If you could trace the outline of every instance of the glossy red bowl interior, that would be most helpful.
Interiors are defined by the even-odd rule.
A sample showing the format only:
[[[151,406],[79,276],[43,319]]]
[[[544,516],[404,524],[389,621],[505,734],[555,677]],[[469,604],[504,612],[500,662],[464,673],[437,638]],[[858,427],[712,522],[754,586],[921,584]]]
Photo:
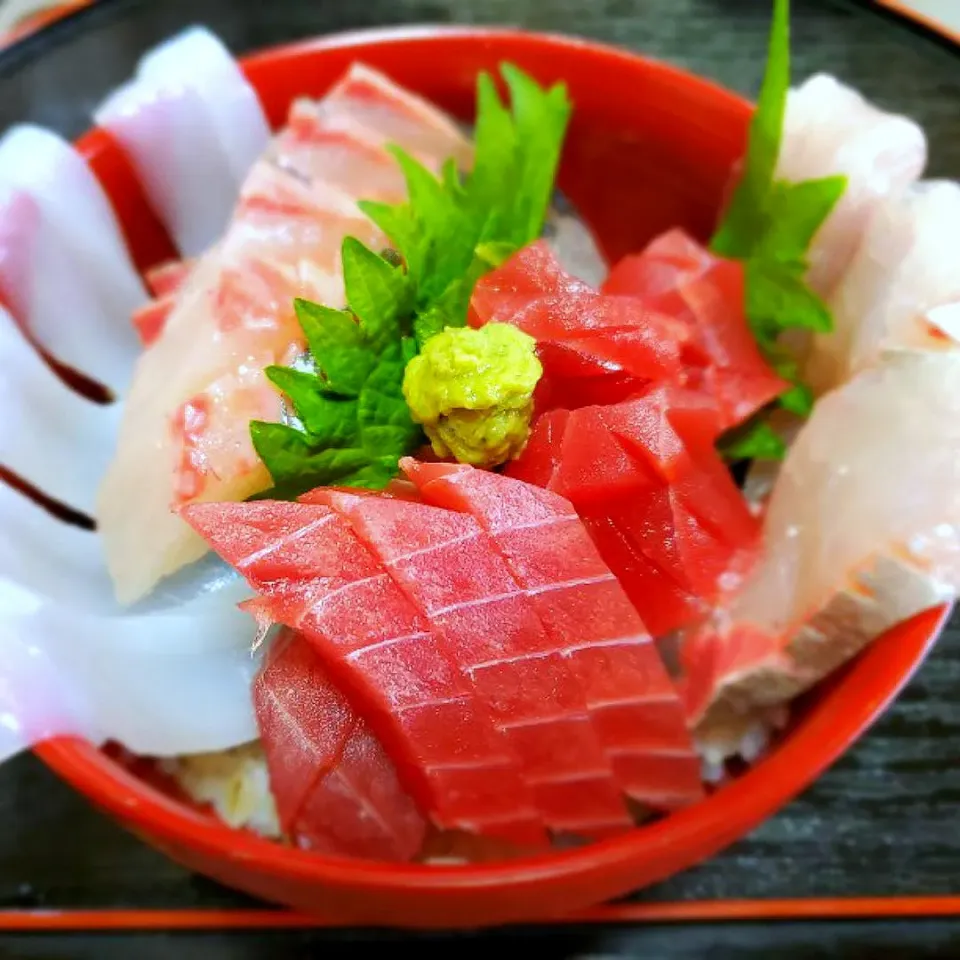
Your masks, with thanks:
[[[571,851],[494,864],[463,866],[397,865],[336,859],[299,852],[228,828],[148,784],[88,744],[68,739],[46,743],[36,751],[58,774],[141,837],[186,866],[236,888],[340,923],[445,927],[550,919],[655,882],[708,857],[745,834],[811,782],[866,729],[911,675],[934,641],[947,613],[942,609],[923,614],[880,639],[844,673],[813,693],[776,749],[755,767],[696,806],[640,828],[623,837]],[[658,231],[678,224],[705,238],[712,227],[731,166],[743,150],[750,110],[746,101],[707,82],[670,67],[612,49],[565,38],[514,32],[424,28],[343,35],[268,51],[245,61],[244,68],[277,126],[295,95],[321,95],[355,59],[361,59],[465,118],[470,118],[476,73],[509,59],[544,81],[566,80],[575,106],[560,184],[596,232],[609,259],[637,250]],[[104,133],[94,130],[79,143],[112,198],[138,265],[144,268],[173,253],[169,240],[151,213],[122,154]]]

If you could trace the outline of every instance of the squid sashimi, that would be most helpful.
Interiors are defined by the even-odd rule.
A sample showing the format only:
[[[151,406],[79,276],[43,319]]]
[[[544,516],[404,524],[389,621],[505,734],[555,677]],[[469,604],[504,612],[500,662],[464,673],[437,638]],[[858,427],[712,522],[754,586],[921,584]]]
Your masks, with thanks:
[[[905,351],[892,356],[823,397],[799,433],[780,472],[765,520],[763,557],[740,597],[719,614],[714,626],[696,632],[683,645],[690,715],[702,738],[725,750],[753,710],[785,702],[820,679],[889,627],[952,596],[960,583],[960,464],[956,455],[960,439],[960,405],[955,387],[960,373],[960,354]],[[923,496],[904,495],[915,490],[929,491]]]
[[[60,605],[8,580],[0,580],[0,599],[4,613],[0,628],[3,673],[0,691],[0,751],[12,752],[53,736],[76,735],[98,744],[112,739],[141,754],[164,757],[194,752],[220,750],[246,743],[256,736],[256,725],[249,692],[257,664],[249,653],[254,632],[248,618],[228,604],[199,616],[189,614],[113,617],[85,615],[73,605]]]
[[[570,643],[569,628],[561,639],[551,633],[531,599],[521,590],[493,542],[473,517],[412,502],[318,489],[304,499],[328,503],[344,515],[452,651],[457,666],[490,712],[494,724],[521,762],[523,776],[546,825],[553,833],[597,837],[627,830],[631,824],[619,786],[588,709],[581,672],[600,668],[585,654],[582,663],[565,656]]]
[[[0,399],[9,414],[0,421],[0,463],[52,498],[76,510],[88,513],[92,511],[100,478],[109,462],[120,412],[114,406],[105,406],[88,401],[63,384],[28,341],[9,314],[0,308]]]
[[[275,639],[254,684],[253,697],[271,784],[283,833],[299,847],[321,853],[392,860],[409,860],[420,851],[428,824],[401,785],[394,766],[370,728],[328,678],[319,655],[306,640],[288,629]]]
[[[0,141],[0,204],[3,210],[3,228],[0,232],[0,296],[33,340],[60,362],[103,383],[118,394],[127,387],[138,350],[137,339],[127,320],[147,297],[131,261],[114,212],[98,181],[73,147],[54,134],[33,125],[13,127]]]
[[[545,490],[466,466],[420,463],[407,458],[400,466],[417,486],[424,501],[473,515],[489,534],[584,689],[591,718],[622,789],[635,801],[654,808],[676,808],[701,798],[700,763],[687,728],[680,700],[644,625],[615,577],[604,564],[570,503]]]
[[[290,135],[282,132],[269,149],[276,162],[260,160],[248,178],[229,228],[217,246],[193,265],[186,280],[175,290],[173,308],[162,308],[146,335],[158,334],[140,361],[126,406],[116,457],[102,485],[97,516],[120,602],[133,602],[151,590],[161,578],[203,555],[207,548],[170,509],[195,500],[242,499],[269,486],[269,476],[252,449],[248,425],[252,419],[273,421],[281,419],[281,399],[261,373],[267,364],[289,364],[303,350],[303,334],[292,310],[295,297],[340,307],[344,298],[339,252],[345,236],[354,236],[375,249],[387,242],[358,209],[355,201],[366,196],[364,183],[354,182],[355,193],[346,193],[334,167],[312,166],[308,183],[285,168]],[[139,548],[145,537],[154,545],[149,555]]]
[[[330,678],[342,688],[390,753],[407,790],[438,827],[504,839],[531,847],[547,843],[542,821],[520,772],[520,761],[459,669],[453,644],[419,611],[383,565],[340,515],[323,504],[264,502],[197,504],[184,508],[184,516],[263,598],[259,613],[300,632],[316,649]],[[441,583],[450,574],[435,565],[433,578]]]
[[[819,337],[808,365],[811,380],[820,391],[837,385],[858,371],[878,362],[885,350],[904,346],[931,349],[955,348],[960,336],[960,278],[956,267],[960,256],[960,186],[947,180],[918,183],[880,206],[862,239],[858,253],[830,299],[835,325],[833,334]]]
[[[894,195],[920,177],[926,164],[927,152],[926,138],[919,125],[905,117],[889,113],[866,101],[859,93],[830,76],[817,74],[789,93],[776,176],[794,183],[838,174],[847,176],[847,188],[808,250],[808,282],[821,296],[829,293],[848,268],[873,213],[886,197]]]
[[[774,373],[760,352],[745,315],[744,273],[742,264],[716,257],[682,230],[674,229],[656,238],[639,254],[626,257],[615,266],[602,287],[603,292],[640,298],[652,309],[686,321],[700,356],[689,349],[685,385],[713,396],[717,403],[724,430],[744,421],[785,390],[788,385]]]
[[[605,562],[616,575],[652,633],[658,637],[701,617],[747,568],[755,555],[758,525],[713,447],[721,426],[713,401],[680,388],[665,385],[621,404],[549,411],[536,420],[526,451],[507,468],[507,474],[554,491],[572,502]]]
[[[134,79],[111,95],[95,112],[96,121],[119,141],[132,161],[152,205],[183,255],[194,256],[204,251],[220,237],[229,220],[240,186],[256,159],[266,147],[269,131],[257,96],[224,46],[207,30],[194,27],[161,45],[142,59]]]

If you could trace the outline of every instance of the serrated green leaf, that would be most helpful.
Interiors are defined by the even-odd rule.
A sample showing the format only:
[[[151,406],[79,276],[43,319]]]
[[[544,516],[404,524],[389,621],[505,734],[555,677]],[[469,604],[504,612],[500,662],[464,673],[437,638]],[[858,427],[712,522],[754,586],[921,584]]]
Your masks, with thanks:
[[[801,383],[796,383],[778,398],[779,404],[783,409],[800,416],[808,416],[814,407],[814,397],[810,388]]]
[[[789,18],[789,0],[774,0],[773,16],[765,71],[755,111],[751,120],[743,172],[722,221],[711,242],[711,248],[718,254],[738,259],[749,257],[754,251],[757,237],[765,233],[769,219],[768,200],[779,154],[790,79]]]
[[[294,303],[295,312],[308,344],[312,357],[330,389],[346,396],[356,396],[373,365],[361,331],[350,313],[323,306],[298,298]]]
[[[402,268],[393,265],[352,237],[346,237],[342,247],[342,258],[346,296],[350,309],[358,318],[362,336],[367,340],[368,350],[378,351],[388,344],[396,342],[403,332],[403,323],[413,308],[414,291],[410,280]]]
[[[747,460],[782,460],[786,451],[786,446],[783,440],[765,420],[757,419],[747,424],[742,428],[734,432],[719,445],[719,451],[724,458],[732,462]]]
[[[330,394],[316,375],[280,366],[271,366],[264,369],[266,377],[288,397],[296,414],[310,435],[313,443],[320,443],[333,447],[349,446],[358,442],[359,434],[356,423],[358,400]]]
[[[841,197],[847,185],[847,178],[843,176],[833,176],[794,183],[779,180],[772,185],[769,199],[769,220],[762,246],[768,256],[781,260],[805,261],[812,240]]]
[[[826,333],[833,328],[831,313],[821,299],[807,286],[804,277],[806,266],[801,262],[784,262],[759,260],[748,261],[746,272],[746,305],[748,318],[761,346],[772,346],[781,332],[787,329],[797,328]]]

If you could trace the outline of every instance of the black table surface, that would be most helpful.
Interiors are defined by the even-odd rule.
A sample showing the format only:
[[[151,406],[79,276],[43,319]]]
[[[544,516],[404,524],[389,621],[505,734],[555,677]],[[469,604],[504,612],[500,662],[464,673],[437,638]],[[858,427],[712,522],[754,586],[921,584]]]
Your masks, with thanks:
[[[758,87],[770,7],[766,0],[272,0],[107,0],[101,4],[0,56],[0,126],[28,118],[72,135],[86,127],[91,106],[127,75],[141,51],[189,22],[207,22],[237,52],[341,28],[413,21],[510,24],[574,33],[613,42],[677,63],[752,96]],[[877,726],[806,793],[748,837],[712,861],[635,896],[656,900],[960,893],[960,834],[955,825],[960,795],[960,619],[955,619],[925,666]],[[252,901],[179,868],[98,814],[28,754],[0,768],[0,907],[237,907]],[[931,175],[960,177],[960,61],[955,53],[859,5],[813,0],[794,0],[794,77],[822,70],[836,74],[885,106],[911,114],[923,123],[931,143]],[[960,956],[960,926],[940,921],[924,923],[795,924],[518,933],[555,955],[734,956]],[[0,938],[0,956],[168,956],[310,956],[322,936],[326,953],[345,947],[345,933],[277,935],[40,939]],[[417,948],[429,950],[442,943],[432,938]]]

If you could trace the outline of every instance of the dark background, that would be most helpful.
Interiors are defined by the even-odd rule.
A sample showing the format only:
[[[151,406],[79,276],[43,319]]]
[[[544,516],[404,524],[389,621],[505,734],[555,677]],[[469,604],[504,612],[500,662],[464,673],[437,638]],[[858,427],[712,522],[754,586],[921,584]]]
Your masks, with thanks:
[[[0,56],[0,128],[26,117],[73,136],[87,127],[89,112],[108,89],[125,79],[142,50],[190,22],[206,22],[237,52],[347,27],[416,21],[513,24],[598,38],[669,60],[753,96],[760,81],[770,9],[768,0],[107,0]],[[725,854],[636,897],[655,900],[951,893],[960,886],[960,837],[956,815],[960,791],[960,621],[955,620],[926,666],[879,725],[801,798]],[[175,866],[92,810],[32,757],[25,755],[0,768],[0,907],[236,907],[251,901]],[[859,5],[821,0],[793,0],[794,76],[799,79],[819,70],[832,72],[884,106],[908,113],[922,121],[931,142],[930,174],[960,177],[960,61],[956,54]],[[960,925],[932,922],[700,926],[598,930],[530,931],[451,941],[426,937],[415,948],[423,952],[487,950],[522,941],[556,956],[741,957],[960,957]],[[200,957],[308,956],[356,949],[358,932],[320,934],[0,938],[0,957]]]

